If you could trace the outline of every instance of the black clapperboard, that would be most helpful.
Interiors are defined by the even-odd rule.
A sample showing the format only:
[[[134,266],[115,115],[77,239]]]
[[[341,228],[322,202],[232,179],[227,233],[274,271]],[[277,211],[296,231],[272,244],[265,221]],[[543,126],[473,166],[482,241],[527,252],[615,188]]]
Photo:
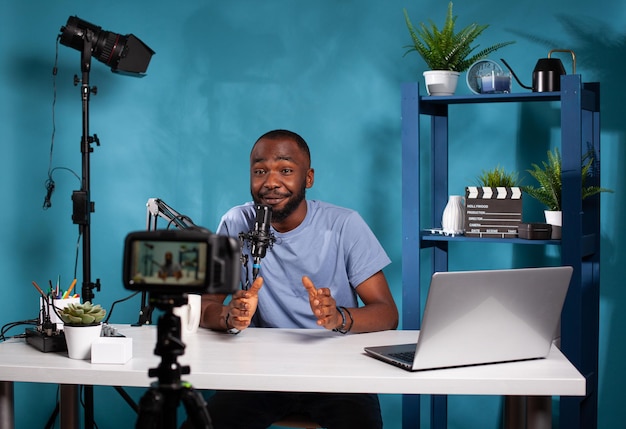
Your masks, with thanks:
[[[466,187],[465,204],[466,209],[465,224],[465,235],[471,237],[496,238],[517,238],[519,225],[522,221],[522,191],[520,187]]]

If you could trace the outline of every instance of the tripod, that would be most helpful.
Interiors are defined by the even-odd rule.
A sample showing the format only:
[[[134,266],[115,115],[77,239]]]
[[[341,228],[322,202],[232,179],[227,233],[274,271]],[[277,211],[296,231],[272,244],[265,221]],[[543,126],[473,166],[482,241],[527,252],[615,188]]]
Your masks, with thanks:
[[[158,377],[158,382],[154,382],[139,402],[139,410],[136,429],[177,429],[177,409],[181,400],[187,412],[189,422],[197,429],[212,429],[211,420],[203,397],[188,383],[181,381],[181,375],[190,374],[190,366],[181,366],[177,361],[177,356],[183,355],[185,346],[181,339],[181,327],[180,318],[173,313],[173,308],[186,304],[187,300],[187,294],[181,295],[159,295],[150,297],[151,304],[165,312],[158,318],[157,333],[157,344],[155,348],[155,354],[162,357],[161,362],[157,368],[150,369],[148,373],[150,377]]]

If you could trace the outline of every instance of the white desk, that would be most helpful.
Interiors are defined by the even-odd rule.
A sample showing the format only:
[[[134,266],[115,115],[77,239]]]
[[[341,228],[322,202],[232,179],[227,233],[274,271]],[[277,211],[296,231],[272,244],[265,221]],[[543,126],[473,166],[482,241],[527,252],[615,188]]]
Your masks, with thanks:
[[[546,396],[583,396],[585,392],[585,379],[557,348],[553,347],[547,359],[411,373],[376,360],[364,354],[363,346],[416,342],[417,331],[390,331],[345,336],[322,330],[249,329],[235,336],[202,329],[186,341],[185,354],[178,359],[181,364],[191,365],[191,374],[182,377],[198,389],[213,389],[342,392],[346,393],[369,392],[387,394],[455,394]],[[156,341],[156,326],[131,327],[118,325],[120,333],[133,338],[133,359],[125,365],[96,365],[86,361],[69,359],[65,353],[42,353],[27,345],[24,340],[10,340],[0,345],[0,381],[19,382],[146,387],[156,379],[148,377],[148,369],[158,366],[161,358],[153,354]]]

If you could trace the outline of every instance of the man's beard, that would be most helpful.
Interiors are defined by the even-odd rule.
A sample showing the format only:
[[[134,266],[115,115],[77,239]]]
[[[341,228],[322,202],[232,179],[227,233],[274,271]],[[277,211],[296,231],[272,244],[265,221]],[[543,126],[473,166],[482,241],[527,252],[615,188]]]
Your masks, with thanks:
[[[272,213],[272,222],[281,222],[287,219],[299,206],[302,201],[304,201],[306,193],[306,186],[304,183],[300,190],[297,194],[293,194],[288,200],[286,204],[282,209],[278,210],[273,208]],[[252,196],[255,203],[260,204],[261,202],[261,198],[253,194]]]

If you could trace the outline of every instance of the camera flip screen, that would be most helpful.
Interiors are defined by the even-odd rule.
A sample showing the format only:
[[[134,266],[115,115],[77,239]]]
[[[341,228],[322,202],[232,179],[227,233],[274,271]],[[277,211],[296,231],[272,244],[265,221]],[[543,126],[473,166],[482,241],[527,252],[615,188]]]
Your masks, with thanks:
[[[239,243],[235,239],[206,232],[183,230],[165,230],[161,231],[145,231],[130,233],[125,239],[123,279],[126,289],[168,294],[197,293],[232,293],[239,288]]]

